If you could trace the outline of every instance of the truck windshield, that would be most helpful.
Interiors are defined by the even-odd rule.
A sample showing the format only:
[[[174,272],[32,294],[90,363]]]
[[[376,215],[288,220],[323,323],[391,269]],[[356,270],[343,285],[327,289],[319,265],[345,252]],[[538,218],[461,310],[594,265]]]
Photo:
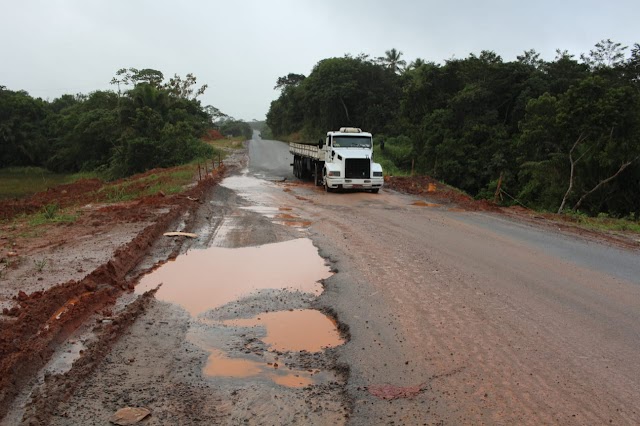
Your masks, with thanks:
[[[372,144],[371,142],[371,138],[367,136],[334,136],[333,141],[333,147],[346,147],[367,148],[371,148]]]

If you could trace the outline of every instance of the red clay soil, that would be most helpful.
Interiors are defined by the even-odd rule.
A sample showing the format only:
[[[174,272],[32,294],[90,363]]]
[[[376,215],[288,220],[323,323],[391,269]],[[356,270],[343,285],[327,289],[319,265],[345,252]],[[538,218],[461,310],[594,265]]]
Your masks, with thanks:
[[[389,176],[385,178],[385,186],[400,192],[429,197],[430,199],[439,200],[443,202],[452,203],[465,210],[478,211],[500,211],[500,207],[488,200],[476,200],[428,176],[396,177]]]
[[[154,219],[153,223],[145,228],[129,243],[119,248],[108,262],[102,265],[81,280],[62,283],[43,291],[37,291],[31,294],[21,291],[14,297],[18,306],[3,310],[4,319],[0,323],[0,418],[4,417],[12,401],[19,391],[21,385],[27,382],[50,358],[56,345],[89,316],[95,312],[107,311],[120,293],[132,287],[125,278],[147,252],[154,240],[164,233],[168,226],[187,211],[195,210],[199,205],[196,200],[201,198],[206,190],[217,184],[224,174],[224,168],[220,168],[211,176],[185,192],[171,196],[156,195],[132,202],[104,207],[92,213],[91,219],[108,222],[144,220],[149,217],[149,204],[166,207],[166,213]],[[68,185],[64,185],[30,197],[22,204],[11,201],[0,203],[0,212],[15,212],[18,207],[24,212],[31,208],[38,209],[54,200],[60,205],[75,205],[92,201],[96,190],[103,184],[97,180],[85,180]]]
[[[501,207],[489,200],[476,200],[428,176],[415,176],[411,177],[385,177],[385,186],[400,192],[422,196],[445,203],[451,203],[462,209],[469,211],[489,211],[515,217],[519,220],[533,223],[537,226],[548,227],[595,241],[605,242],[612,245],[636,250],[640,249],[640,240],[636,234],[587,229],[576,224],[577,219],[564,215],[541,213],[519,206]]]
[[[63,208],[88,202],[95,197],[94,192],[100,189],[104,183],[98,179],[83,179],[70,184],[60,185],[42,192],[23,198],[15,200],[5,200],[0,203],[0,219],[9,219],[17,215],[34,213],[41,210],[44,206],[55,202],[58,206]]]
[[[202,139],[206,141],[212,141],[222,139],[224,139],[224,137],[219,131],[214,129],[209,129],[211,130],[208,130],[204,137]]]
[[[145,293],[129,305],[109,323],[105,325],[99,323],[93,328],[99,338],[89,344],[82,357],[75,362],[73,373],[68,372],[62,375],[51,375],[45,376],[48,392],[42,396],[42,388],[36,388],[32,397],[32,403],[26,414],[24,424],[35,424],[39,425],[48,424],[59,404],[70,397],[79,383],[90,375],[96,366],[109,352],[113,345],[133,323],[139,316],[145,312],[156,291],[155,289]]]

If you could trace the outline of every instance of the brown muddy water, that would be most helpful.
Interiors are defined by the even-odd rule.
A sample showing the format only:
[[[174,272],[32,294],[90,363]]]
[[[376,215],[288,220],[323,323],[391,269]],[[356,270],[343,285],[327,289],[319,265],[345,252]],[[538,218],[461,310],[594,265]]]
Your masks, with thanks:
[[[319,311],[310,309],[303,309],[299,310],[268,312],[249,319],[230,320],[222,322],[227,325],[246,327],[263,327],[267,334],[261,340],[268,345],[270,350],[279,351],[296,351],[319,352],[327,348],[338,346],[344,343],[334,321]]]
[[[233,378],[247,378],[261,377],[270,380],[279,385],[287,387],[296,388],[306,387],[315,383],[320,380],[326,380],[330,377],[333,378],[332,374],[315,370],[302,370],[292,369],[275,359],[271,362],[259,361],[243,358],[232,358],[226,355],[223,351],[213,348],[209,348],[210,355],[203,370],[204,375],[208,377]],[[319,376],[328,376],[323,378]]]
[[[216,247],[200,250],[192,250],[163,265],[159,268],[142,278],[136,288],[136,293],[140,294],[161,285],[155,297],[160,300],[178,304],[187,310],[193,316],[218,307],[262,289],[284,289],[309,293],[319,295],[322,290],[320,280],[327,278],[332,274],[310,239],[301,238],[283,242],[254,247],[236,248],[232,249]]]

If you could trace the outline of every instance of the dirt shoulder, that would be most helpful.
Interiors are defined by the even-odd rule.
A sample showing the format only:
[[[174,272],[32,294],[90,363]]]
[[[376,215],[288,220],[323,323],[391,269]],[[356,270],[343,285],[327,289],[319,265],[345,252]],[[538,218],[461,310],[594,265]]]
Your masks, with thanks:
[[[477,200],[428,176],[415,176],[411,177],[385,177],[385,187],[404,193],[426,197],[431,200],[453,205],[466,211],[485,211],[499,214],[534,225],[595,241],[603,242],[611,245],[628,249],[640,250],[640,234],[632,231],[614,231],[590,228],[581,223],[579,219],[573,216],[539,212],[520,206],[502,207],[488,200]]]
[[[0,321],[0,418],[6,414],[12,402],[22,389],[48,361],[56,348],[68,334],[96,312],[109,318],[115,300],[131,286],[127,276],[163,232],[175,226],[184,226],[183,217],[200,206],[199,201],[203,194],[218,183],[226,171],[220,167],[201,180],[195,174],[195,180],[180,193],[169,195],[159,192],[130,201],[105,204],[104,194],[99,191],[104,184],[98,180],[83,181],[55,188],[20,201],[6,201],[0,204],[2,216],[0,244],[0,305],[2,309]],[[56,214],[58,218],[69,217],[74,219],[57,221],[36,221],[33,214],[54,203],[61,209]],[[157,171],[152,171],[129,179],[127,184],[134,185]],[[176,253],[182,242],[177,239],[171,242]]]

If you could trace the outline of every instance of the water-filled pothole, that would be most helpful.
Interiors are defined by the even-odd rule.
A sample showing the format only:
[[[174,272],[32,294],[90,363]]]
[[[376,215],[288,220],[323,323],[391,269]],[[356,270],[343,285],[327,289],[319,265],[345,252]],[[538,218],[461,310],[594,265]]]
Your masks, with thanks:
[[[230,358],[224,352],[214,348],[208,348],[210,353],[203,371],[204,375],[208,377],[246,378],[257,377],[261,377],[266,378],[282,386],[297,388],[308,386],[319,382],[335,380],[335,378],[332,374],[315,369],[304,370],[294,369],[287,366],[278,359],[268,362],[264,361],[260,362],[244,358]]]
[[[238,299],[258,290],[267,289],[284,289],[320,295],[323,286],[318,282],[330,276],[331,272],[309,239],[302,238],[284,242],[252,247],[230,249],[217,247],[201,250],[193,250],[170,261],[141,279],[136,288],[136,293],[142,293],[162,284],[155,296],[157,299],[178,304],[186,309],[194,316]]]
[[[264,313],[248,319],[229,320],[222,322],[227,325],[246,327],[264,327],[266,335],[261,340],[268,345],[270,350],[279,351],[296,351],[319,352],[326,348],[338,346],[345,342],[340,336],[336,323],[330,318],[316,310],[308,309],[301,310],[281,311]]]

